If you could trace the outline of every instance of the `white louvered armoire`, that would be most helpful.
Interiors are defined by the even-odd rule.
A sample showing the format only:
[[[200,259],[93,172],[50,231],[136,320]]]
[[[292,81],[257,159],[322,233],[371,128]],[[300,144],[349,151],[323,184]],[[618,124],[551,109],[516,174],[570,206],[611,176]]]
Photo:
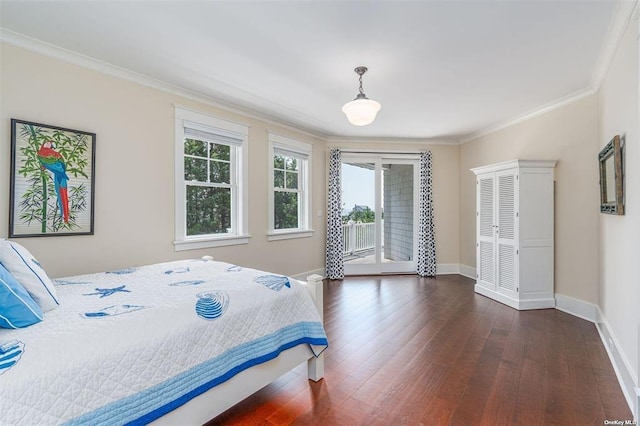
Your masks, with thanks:
[[[475,173],[477,185],[476,194],[476,292],[519,310],[550,308],[555,307],[554,288],[554,173],[555,161],[537,160],[514,160],[506,162],[470,169]]]

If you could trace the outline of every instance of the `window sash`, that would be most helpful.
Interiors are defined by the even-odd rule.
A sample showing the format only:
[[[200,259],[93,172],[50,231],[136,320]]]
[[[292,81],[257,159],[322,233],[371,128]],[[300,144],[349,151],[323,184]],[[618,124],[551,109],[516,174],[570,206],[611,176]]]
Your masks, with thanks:
[[[274,190],[276,192],[282,192],[297,193],[301,193],[304,192],[300,189],[295,189],[285,188],[275,187]]]
[[[190,179],[184,178],[185,182],[208,182],[224,183],[226,182],[211,181],[211,168],[212,164],[229,164],[229,183],[233,183],[230,181],[233,179],[235,166],[232,158],[235,147],[231,146],[229,152],[229,160],[215,158],[211,158],[212,144],[218,145],[229,146],[225,144],[209,142],[198,139],[194,139],[193,137],[185,137],[184,142],[186,145],[187,139],[205,143],[207,144],[207,157],[190,154],[183,154],[183,159],[185,166],[185,175],[186,173],[186,159],[193,159],[207,162],[206,163],[206,180]]]
[[[230,150],[230,161],[220,160],[195,156],[207,161],[207,182],[195,180],[188,180],[184,179],[184,192],[185,196],[184,203],[185,212],[184,231],[185,239],[196,238],[200,238],[208,236],[233,235],[238,234],[237,213],[238,206],[237,197],[238,188],[237,185],[237,169],[235,160],[237,155],[236,148],[232,146]],[[230,217],[230,227],[223,232],[203,234],[197,233],[190,233],[188,221],[189,211],[188,201],[187,196],[189,187],[197,187],[212,188],[229,189],[230,195],[229,203]],[[230,164],[229,175],[230,183],[211,181],[210,170],[210,162],[222,162]],[[189,157],[195,157],[193,156],[183,155],[183,159]],[[207,149],[207,153],[209,153],[210,145]],[[188,138],[193,140],[193,137]]]
[[[175,111],[175,178],[176,190],[175,239],[174,243],[176,251],[240,244],[245,244],[249,241],[247,216],[248,192],[243,186],[248,182],[248,162],[247,151],[248,125],[221,119],[176,106]],[[196,202],[199,196],[194,197],[194,189],[198,186],[205,195],[209,191],[212,196],[228,191],[231,198],[227,212],[222,214],[222,218],[230,212],[231,227],[220,233],[188,235],[187,222],[187,201]],[[204,158],[202,150],[195,152],[196,155],[185,153],[185,139],[193,139],[207,143],[207,154],[210,158]],[[200,182],[205,177],[204,164],[197,165],[200,169],[195,168],[190,170],[190,176],[199,180],[185,180],[186,159],[206,161],[206,182]],[[214,144],[229,146],[229,158],[211,158],[210,151]],[[229,182],[210,182],[214,176],[219,176],[219,180],[225,180]],[[218,199],[223,207],[223,212],[227,207],[227,200]],[[197,215],[190,214],[189,220],[194,221]],[[218,224],[211,229],[220,230]],[[204,230],[209,225],[203,222]],[[208,208],[206,204],[199,204]]]
[[[207,185],[186,185],[186,195],[185,204],[187,209],[186,216],[186,229],[187,237],[198,238],[210,235],[226,235],[233,234],[233,213],[232,209],[233,201],[233,188]],[[221,197],[229,199],[229,205],[215,204],[206,209],[188,210],[189,201],[194,201],[189,198],[190,188],[201,188],[214,190],[215,194],[209,194],[213,196],[223,195]],[[215,223],[218,228],[222,226],[223,230],[216,232],[200,232],[203,227],[208,230],[207,228],[211,228]],[[196,205],[201,203],[208,204],[212,198],[208,197],[203,200],[195,200]],[[189,217],[194,216],[198,219],[190,226]],[[217,216],[217,214],[222,214],[222,216]]]
[[[281,231],[301,229],[303,220],[302,215],[302,196],[301,192],[288,190],[279,190],[275,189],[274,192],[274,211],[273,209],[274,230]],[[284,194],[295,194],[296,212],[295,220],[296,226],[294,227],[278,227],[277,220],[277,215],[276,208],[277,210],[276,198],[275,193]]]
[[[293,158],[289,154],[285,155],[281,152],[277,152],[274,148],[274,154],[272,159],[273,183],[273,207],[271,210],[274,231],[279,231],[299,229],[304,229],[308,227],[305,215],[305,191],[303,177],[305,175],[308,159],[298,159],[298,169],[294,171],[286,169],[286,165],[282,168],[278,168],[274,166],[276,156],[280,156],[286,158]],[[274,193],[288,193],[297,194],[297,208],[296,219],[297,227],[293,228],[278,228],[276,222],[276,210],[278,209],[277,198]],[[287,182],[287,174],[295,174],[297,175],[297,188],[289,188]],[[283,186],[276,186],[275,175],[275,171],[283,172]]]
[[[232,184],[223,183],[209,182],[189,181],[185,181],[185,186],[199,186],[203,187],[220,188],[228,188],[232,189],[236,186]]]
[[[300,141],[269,132],[269,169],[270,177],[269,214],[269,241],[311,236],[310,197],[312,144]],[[277,228],[283,224],[293,224],[293,211],[290,218],[279,216],[276,224],[276,213],[281,214],[288,211],[285,204],[282,210],[277,210],[279,200],[283,203],[293,202],[294,197],[297,204],[297,228]],[[287,170],[286,159],[284,164],[277,164],[276,157],[296,160],[297,164],[296,170]]]
[[[296,189],[301,190],[304,184],[303,179],[303,174],[302,170],[305,166],[305,162],[299,161],[298,166],[298,170],[293,171],[281,168],[273,167],[273,186],[275,190],[277,188],[282,189]],[[292,174],[296,175],[296,188],[290,188],[288,181],[287,176]],[[283,186],[276,184],[276,172],[282,172],[282,182]]]

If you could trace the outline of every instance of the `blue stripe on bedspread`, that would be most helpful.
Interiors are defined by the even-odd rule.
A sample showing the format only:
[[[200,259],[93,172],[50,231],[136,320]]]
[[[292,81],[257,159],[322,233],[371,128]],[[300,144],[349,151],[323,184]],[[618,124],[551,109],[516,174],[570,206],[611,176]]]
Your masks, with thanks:
[[[237,346],[164,382],[71,420],[66,425],[80,425],[84,424],[99,425],[129,424],[134,425],[146,424],[179,407],[195,397],[228,380],[242,371],[275,358],[283,351],[301,344],[327,346],[328,342],[321,323],[313,322],[301,322],[284,327],[271,334]]]

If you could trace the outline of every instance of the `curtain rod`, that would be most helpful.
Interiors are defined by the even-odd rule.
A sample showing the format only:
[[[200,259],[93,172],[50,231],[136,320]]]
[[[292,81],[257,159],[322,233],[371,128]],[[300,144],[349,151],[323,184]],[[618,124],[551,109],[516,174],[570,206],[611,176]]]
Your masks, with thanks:
[[[338,149],[340,152],[345,153],[368,154],[402,154],[415,155],[419,155],[427,151],[417,151],[395,150],[366,150],[350,149],[334,148],[330,149]]]

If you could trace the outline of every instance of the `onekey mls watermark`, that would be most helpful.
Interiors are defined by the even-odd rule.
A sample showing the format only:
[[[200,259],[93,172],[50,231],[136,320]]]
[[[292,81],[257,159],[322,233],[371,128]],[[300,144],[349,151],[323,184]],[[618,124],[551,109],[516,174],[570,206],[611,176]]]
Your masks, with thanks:
[[[635,420],[604,420],[604,425],[618,426],[633,425],[637,425],[637,421]]]

